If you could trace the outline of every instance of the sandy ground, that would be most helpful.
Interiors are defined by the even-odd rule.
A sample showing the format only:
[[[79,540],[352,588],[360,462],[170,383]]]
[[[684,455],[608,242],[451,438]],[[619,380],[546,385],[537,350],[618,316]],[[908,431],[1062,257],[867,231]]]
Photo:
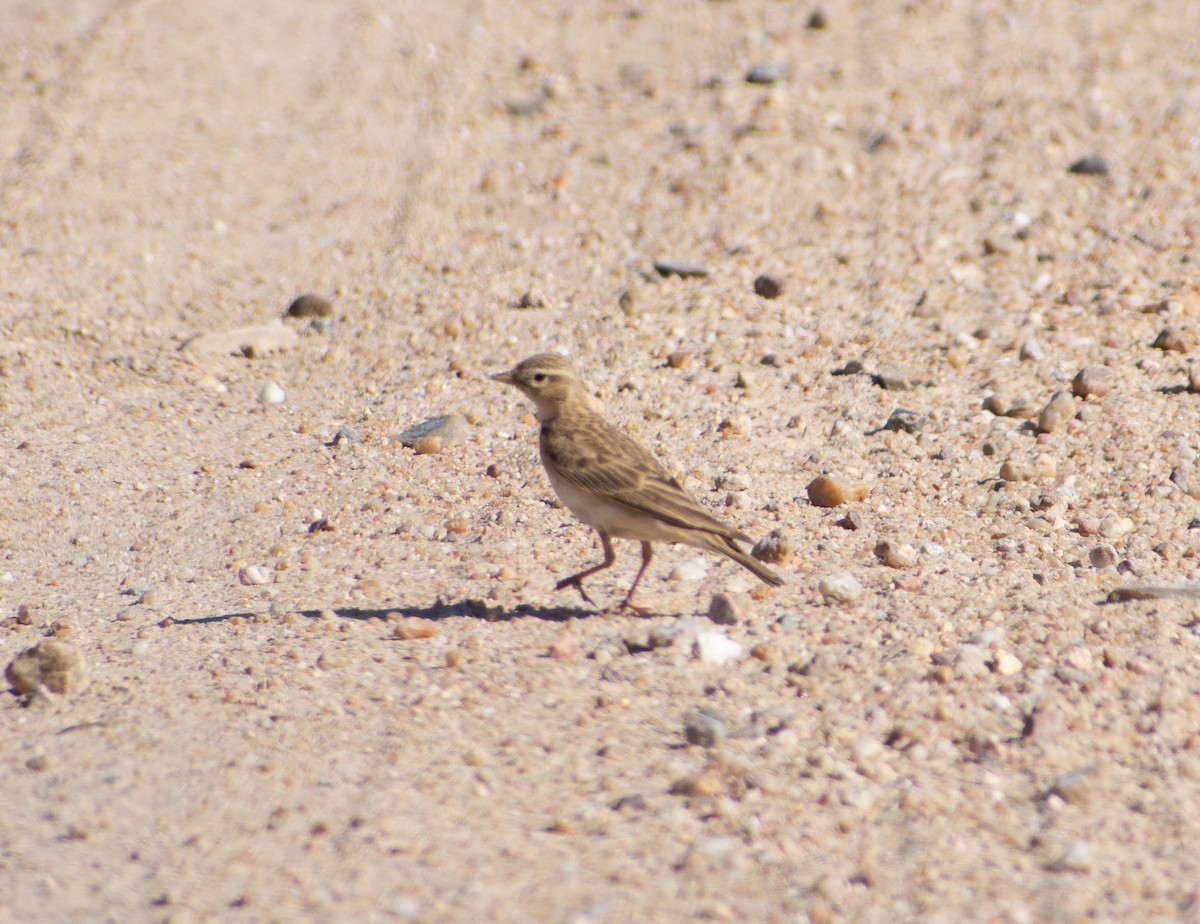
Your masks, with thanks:
[[[829,2],[816,29],[808,5],[782,2],[179,3],[11,0],[0,4],[0,658],[5,664],[49,635],[77,649],[91,679],[81,690],[0,700],[0,919],[7,921],[1139,921],[1200,919],[1200,622],[1189,597],[1106,603],[1114,587],[1200,581],[1200,397],[1187,388],[1200,326],[1196,243],[1200,132],[1200,5],[1190,0]],[[662,546],[642,589],[648,617],[597,612],[554,580],[600,558],[591,534],[555,503],[536,456],[536,428],[525,401],[486,376],[547,348],[567,353],[615,420],[652,447],[704,503],[757,538],[781,528],[794,544],[785,587],[770,592],[730,562]],[[215,356],[188,339],[268,322],[310,290],[333,301],[333,325],[288,319],[285,349]],[[458,413],[468,418],[468,439],[419,455],[393,437],[430,416]],[[618,601],[637,567],[636,546],[621,542],[618,566],[589,585],[599,600]],[[835,509],[811,505],[806,486],[823,474],[870,492]],[[741,647],[726,664],[698,659],[694,639],[715,632]],[[706,618],[715,593],[741,594],[736,625]],[[662,277],[654,260],[702,262],[706,278]],[[779,299],[756,296],[752,281],[765,272],[784,282]],[[1088,365],[1102,387],[1071,397],[1072,379]],[[1092,154],[1108,172],[1067,169]]]

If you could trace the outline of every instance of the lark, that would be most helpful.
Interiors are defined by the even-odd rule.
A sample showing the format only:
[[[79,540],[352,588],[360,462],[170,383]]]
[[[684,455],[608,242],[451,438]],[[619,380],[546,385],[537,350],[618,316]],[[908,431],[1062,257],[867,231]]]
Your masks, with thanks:
[[[586,388],[569,363],[556,353],[542,353],[523,360],[511,370],[491,376],[494,380],[515,386],[535,403],[540,424],[540,453],[545,470],[558,497],[580,521],[597,531],[603,547],[603,562],[558,581],[556,589],[576,587],[585,602],[595,605],[583,586],[584,579],[614,565],[614,537],[641,541],[642,564],[619,609],[635,609],[631,599],[652,559],[652,542],[682,543],[721,554],[741,564],[770,586],[782,585],[784,579],[742,550],[737,543],[751,541],[745,534],[709,514],[644,447],[598,414]]]

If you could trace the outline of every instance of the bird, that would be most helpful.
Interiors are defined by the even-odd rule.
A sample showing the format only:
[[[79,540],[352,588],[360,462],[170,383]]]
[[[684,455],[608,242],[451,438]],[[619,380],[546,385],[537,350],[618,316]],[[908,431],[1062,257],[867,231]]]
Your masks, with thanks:
[[[618,611],[641,610],[632,603],[635,592],[652,558],[652,542],[682,543],[724,555],[742,565],[769,586],[783,585],[784,579],[740,548],[738,543],[752,541],[745,534],[708,513],[646,448],[602,416],[595,402],[569,362],[557,353],[540,353],[524,359],[508,371],[492,375],[492,380],[515,387],[535,403],[540,426],[539,443],[541,460],[556,495],[579,520],[597,532],[603,546],[604,561],[557,581],[556,590],[575,587],[585,602],[596,605],[583,586],[584,579],[612,566],[616,560],[613,538],[640,540],[642,564]]]

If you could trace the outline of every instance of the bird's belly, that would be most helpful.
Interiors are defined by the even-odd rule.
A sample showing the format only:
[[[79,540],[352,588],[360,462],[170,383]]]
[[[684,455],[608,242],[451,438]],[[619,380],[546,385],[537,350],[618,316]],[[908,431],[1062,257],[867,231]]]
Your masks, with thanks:
[[[576,487],[559,479],[551,478],[551,482],[560,500],[584,524],[617,538],[633,539],[643,541],[688,542],[685,531],[663,522],[656,517],[630,508],[597,494]]]

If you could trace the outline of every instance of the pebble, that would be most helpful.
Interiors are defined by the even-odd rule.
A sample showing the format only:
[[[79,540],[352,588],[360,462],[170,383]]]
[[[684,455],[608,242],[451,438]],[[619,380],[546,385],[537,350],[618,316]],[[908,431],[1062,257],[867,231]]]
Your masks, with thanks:
[[[727,593],[723,592],[713,595],[707,614],[708,619],[719,625],[735,625],[746,621],[750,612],[750,599],[748,595]]]
[[[986,675],[989,671],[985,649],[980,646],[971,644],[964,644],[959,649],[954,659],[953,668],[955,676],[965,678],[977,678]]]
[[[1058,391],[1051,398],[1047,404],[1043,407],[1038,416],[1037,428],[1039,433],[1051,433],[1063,429],[1075,417],[1076,409],[1073,396],[1064,391]]]
[[[913,567],[917,561],[917,552],[912,546],[906,543],[900,543],[889,540],[882,540],[876,543],[873,552],[876,558],[880,560],[885,566],[896,569],[907,569]]]
[[[895,408],[881,428],[883,430],[915,434],[923,428],[927,420],[926,415],[902,408]]]
[[[1056,779],[1047,790],[1047,795],[1055,795],[1069,803],[1078,804],[1087,802],[1091,794],[1095,791],[1098,766],[1093,764],[1064,774]]]
[[[1039,362],[1045,359],[1046,353],[1045,349],[1041,343],[1035,338],[1031,337],[1023,341],[1019,349],[1018,355],[1020,360],[1025,361]]]
[[[437,623],[432,620],[421,617],[406,617],[397,624],[394,631],[395,638],[406,640],[420,640],[434,637],[438,631]]]
[[[786,74],[786,68],[780,65],[767,63],[756,65],[746,74],[745,79],[747,83],[762,85],[771,85],[783,79]]]
[[[1051,479],[1057,477],[1057,463],[1053,456],[1046,454],[1041,454],[1031,461],[1019,461],[1011,458],[1004,462],[1000,470],[999,477],[1006,482],[1024,482],[1045,479]]]
[[[806,28],[815,31],[821,31],[828,28],[828,17],[823,8],[817,7],[809,16],[806,22]]]
[[[696,635],[693,647],[693,657],[702,663],[717,665],[725,665],[741,659],[743,655],[743,647],[720,632],[702,631]]]
[[[1099,525],[1098,532],[1101,537],[1115,542],[1119,541],[1131,533],[1135,527],[1132,519],[1111,514],[1102,519]]]
[[[1103,397],[1111,390],[1115,382],[1115,376],[1112,370],[1105,366],[1097,365],[1091,365],[1081,369],[1072,381],[1072,393],[1080,398],[1097,397]]]
[[[550,646],[548,650],[548,655],[551,659],[560,660],[574,660],[578,658],[580,653],[579,641],[576,637],[562,632]]]
[[[710,273],[709,267],[701,263],[669,258],[654,260],[654,268],[662,277],[677,276],[683,278],[700,278],[707,277]]]
[[[812,480],[807,487],[807,492],[810,503],[814,506],[826,508],[839,506],[846,503],[865,500],[869,493],[869,488],[865,485],[851,483],[835,476],[823,475]]]
[[[258,399],[261,403],[269,405],[275,405],[283,403],[286,398],[286,394],[281,386],[273,381],[269,380],[262,385],[258,394]]]
[[[826,576],[819,581],[818,590],[827,604],[849,605],[860,597],[863,591],[862,585],[850,573],[840,572]]]
[[[687,742],[692,745],[707,748],[711,748],[717,745],[724,736],[725,732],[725,723],[721,716],[715,712],[704,709],[700,709],[690,714],[685,721],[684,730],[684,736]]]
[[[1061,663],[1072,670],[1085,671],[1092,669],[1094,661],[1092,653],[1089,649],[1081,645],[1074,645],[1066,648],[1060,654]]]
[[[412,442],[412,447],[416,455],[439,454],[443,447],[443,439],[439,436],[424,436],[418,438]]]
[[[1108,175],[1109,167],[1106,161],[1100,156],[1096,154],[1091,154],[1082,157],[1071,163],[1068,169],[1070,173],[1081,175]]]
[[[890,364],[881,367],[873,376],[874,382],[883,389],[894,391],[905,391],[913,389],[918,382],[917,376],[913,370],[897,365]]]
[[[332,446],[338,446],[350,443],[357,442],[359,438],[358,434],[353,428],[347,427],[340,427],[336,432],[331,440],[327,445]]]
[[[994,671],[1003,676],[1011,676],[1021,671],[1023,666],[1021,661],[1017,657],[1004,649],[995,653],[993,658],[992,665]]]
[[[696,364],[693,356],[690,352],[684,351],[675,351],[667,354],[667,364],[670,368],[677,369],[690,369]]]
[[[240,569],[239,574],[239,580],[241,584],[248,586],[254,586],[270,584],[274,579],[274,574],[271,569],[260,565],[250,565]]]
[[[221,332],[212,332],[198,335],[187,340],[180,348],[183,352],[196,356],[237,355],[254,358],[294,348],[300,343],[300,334],[277,318],[267,323]]]
[[[303,318],[327,318],[333,315],[333,306],[330,301],[318,295],[311,293],[305,293],[294,299],[284,312],[284,317]]]
[[[1090,563],[1095,569],[1103,570],[1116,567],[1119,559],[1118,554],[1114,547],[1107,543],[1102,543],[1089,550],[1088,557]]]
[[[1080,841],[1074,841],[1047,867],[1053,872],[1066,872],[1085,873],[1091,870],[1094,862],[1093,849],[1088,843]]]
[[[860,530],[865,526],[865,522],[861,513],[856,510],[851,510],[843,517],[835,522],[838,527],[849,530],[856,531]]]
[[[83,689],[88,681],[86,664],[81,652],[71,643],[54,638],[44,638],[36,645],[17,655],[7,666],[5,677],[19,695],[29,694],[43,688],[51,692],[66,695]]]
[[[785,564],[792,559],[795,552],[795,545],[790,535],[781,528],[776,528],[755,543],[750,553],[755,559],[770,564]]]
[[[1011,396],[1001,392],[991,394],[984,399],[983,408],[998,416],[1019,419],[1028,419],[1037,413],[1036,405],[1027,396]]]
[[[696,581],[703,579],[709,570],[706,560],[699,558],[691,558],[677,564],[672,569],[668,575],[668,580],[675,582]]]
[[[1157,336],[1152,346],[1166,352],[1173,352],[1186,353],[1191,351],[1195,345],[1195,339],[1191,333],[1180,328],[1166,327]]]
[[[761,274],[755,278],[753,285],[753,290],[755,294],[764,299],[775,299],[781,296],[784,290],[784,283],[777,277],[766,274]]]
[[[462,443],[468,439],[470,431],[469,424],[463,415],[451,414],[428,418],[404,430],[396,439],[401,445],[411,448],[417,448],[418,441],[430,437],[437,437],[443,444]]]
[[[1200,365],[1192,365],[1189,369],[1188,375],[1189,377],[1189,388],[1192,393],[1200,393]]]

